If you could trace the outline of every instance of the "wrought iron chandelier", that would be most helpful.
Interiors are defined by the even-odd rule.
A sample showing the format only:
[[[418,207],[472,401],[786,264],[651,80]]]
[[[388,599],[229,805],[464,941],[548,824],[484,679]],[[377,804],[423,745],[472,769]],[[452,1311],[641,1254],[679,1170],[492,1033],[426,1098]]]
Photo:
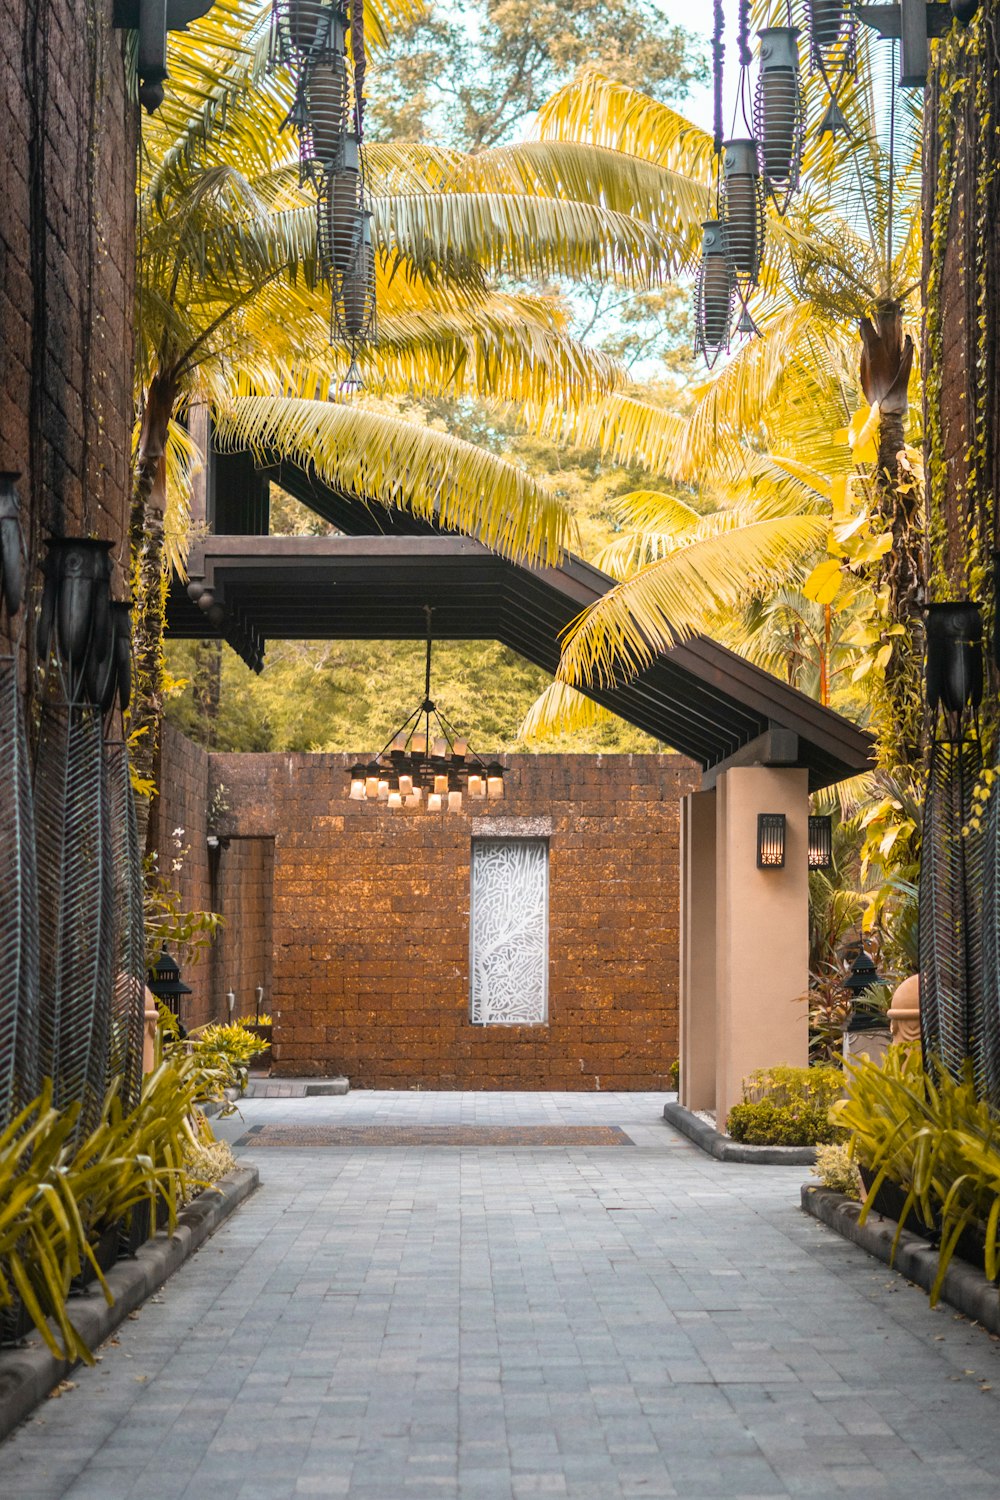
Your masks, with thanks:
[[[467,739],[460,736],[431,699],[432,635],[432,608],[424,606],[427,621],[424,699],[369,764],[356,763],[347,773],[350,780],[350,800],[378,802],[392,810],[461,811],[466,795],[472,801],[500,801],[504,796],[504,768],[497,760],[487,763],[469,747]]]

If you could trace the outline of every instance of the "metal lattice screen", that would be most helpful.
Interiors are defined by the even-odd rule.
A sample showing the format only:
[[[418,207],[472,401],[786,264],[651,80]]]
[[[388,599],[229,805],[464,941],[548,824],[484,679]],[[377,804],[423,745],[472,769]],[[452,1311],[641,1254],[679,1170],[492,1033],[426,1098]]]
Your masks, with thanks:
[[[41,930],[46,934],[40,957],[40,1061],[43,1073],[52,1076],[54,1105],[61,1108],[81,1102],[77,1139],[89,1132],[97,1121],[106,1088],[112,968],[112,880],[107,853],[109,838],[105,761],[101,720],[95,710],[47,700],[42,709],[35,783],[35,798],[39,869],[39,910]]]
[[[548,845],[540,839],[477,839],[472,846],[470,930],[471,1020],[477,1024],[538,1025],[547,1020],[548,914]]]
[[[37,875],[32,796],[26,735],[15,659],[0,657],[0,893],[0,1130],[35,1097],[38,1090],[38,969],[39,963]]]

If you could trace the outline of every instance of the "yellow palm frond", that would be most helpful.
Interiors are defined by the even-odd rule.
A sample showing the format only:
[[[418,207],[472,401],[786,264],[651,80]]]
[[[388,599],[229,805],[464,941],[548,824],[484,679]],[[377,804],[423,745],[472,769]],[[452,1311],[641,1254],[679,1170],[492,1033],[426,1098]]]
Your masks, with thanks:
[[[608,686],[623,675],[633,675],[652,660],[656,653],[700,628],[708,613],[732,606],[753,591],[773,588],[793,571],[801,573],[805,558],[824,542],[829,522],[821,516],[790,516],[756,522],[685,545],[610,590],[573,623],[565,637],[559,676],[574,684],[595,681]]]
[[[710,188],[683,173],[603,146],[577,142],[530,141],[466,156],[446,185],[449,192],[526,194],[532,197],[595,205],[642,221],[663,241],[665,267],[674,272],[693,263],[700,248],[703,222],[711,213]]]
[[[524,414],[530,428],[556,441],[585,449],[597,449],[605,458],[622,467],[641,467],[651,474],[675,477],[684,467],[684,445],[687,429],[686,418],[675,410],[645,399],[634,390],[614,394],[600,402],[569,410],[560,404],[552,403],[532,408]]]
[[[598,68],[586,67],[542,106],[537,119],[537,131],[542,141],[585,141],[680,173],[707,189],[712,185],[714,167],[714,149],[711,135],[696,126],[672,108],[606,76]]]
[[[262,396],[237,399],[216,415],[220,441],[235,448],[248,448],[264,463],[274,462],[275,455],[315,471],[322,480],[385,507],[405,509],[446,529],[467,533],[503,555],[521,560],[553,563],[577,535],[570,512],[539,482],[524,471],[482,449],[438,431],[355,404],[340,404],[286,397]]]
[[[191,521],[191,502],[193,481],[204,465],[204,455],[180,421],[170,420],[165,453],[167,503],[164,518],[164,557],[167,565],[183,579],[186,575],[185,569]],[[139,438],[137,423],[135,437]]]
[[[381,319],[377,341],[354,355],[367,389],[385,394],[472,396],[518,403],[554,398],[569,406],[613,389],[625,377],[610,357],[581,344],[564,331],[537,318],[515,317],[499,297],[496,303],[452,312],[420,310]],[[350,359],[350,349],[336,344],[321,357],[297,364],[285,373],[297,390],[325,393],[341,379]]]
[[[666,256],[661,238],[644,222],[600,205],[517,194],[474,192],[406,194],[377,198],[373,201],[373,223],[379,245],[429,279],[476,280],[485,272],[527,279],[563,276],[582,280],[611,279],[636,287],[656,286],[664,279]]]
[[[567,734],[578,734],[606,724],[614,723],[618,717],[612,712],[566,683],[556,680],[543,691],[531,706],[519,727],[518,738],[529,741]]]

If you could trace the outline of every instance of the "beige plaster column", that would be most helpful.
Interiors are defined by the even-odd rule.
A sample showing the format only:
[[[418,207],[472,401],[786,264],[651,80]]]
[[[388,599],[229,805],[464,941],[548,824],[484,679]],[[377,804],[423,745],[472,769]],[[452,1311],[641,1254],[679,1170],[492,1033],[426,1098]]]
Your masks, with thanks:
[[[145,1000],[143,1042],[143,1059],[142,1070],[144,1075],[153,1071],[156,1065],[156,1039],[159,1017],[159,1013],[156,1000],[151,991],[146,987],[144,991]]]
[[[714,1109],[716,1082],[716,792],[708,791],[689,794],[681,800],[680,1029],[680,1102],[691,1110]]]
[[[808,775],[805,769],[763,767],[730,768],[718,777],[716,853],[717,1025],[716,1112],[721,1129],[731,1106],[740,1099],[743,1079],[753,1070],[778,1064],[805,1066],[808,1061],[808,1008],[802,999],[808,984]],[[784,867],[758,870],[756,866],[758,813],[785,813],[786,822]]]

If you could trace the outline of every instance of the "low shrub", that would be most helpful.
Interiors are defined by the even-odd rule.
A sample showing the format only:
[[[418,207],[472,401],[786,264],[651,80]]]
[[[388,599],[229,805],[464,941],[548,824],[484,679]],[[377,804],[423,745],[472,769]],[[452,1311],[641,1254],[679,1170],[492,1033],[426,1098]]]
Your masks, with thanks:
[[[924,1071],[919,1046],[891,1046],[878,1066],[866,1058],[846,1065],[849,1093],[833,1110],[839,1123],[849,1131],[853,1158],[873,1176],[860,1221],[864,1221],[884,1181],[897,1184],[905,1195],[898,1222],[902,1228],[915,1209],[926,1225],[936,1225],[941,1233],[937,1274],[931,1292],[931,1303],[937,1302],[945,1274],[963,1233],[975,1230],[983,1240],[986,1277],[994,1281],[1000,1272],[1000,1117],[977,1096],[969,1063],[960,1083],[941,1070],[932,1076]]]
[[[839,1142],[817,1146],[816,1162],[812,1170],[823,1186],[857,1201],[861,1196],[858,1170],[852,1156],[849,1142]]]
[[[231,1087],[243,1092],[247,1083],[250,1062],[261,1052],[261,1040],[257,1035],[239,1023],[224,1025],[212,1023],[191,1031],[183,1042],[169,1040],[164,1047],[164,1055],[175,1056],[181,1051],[189,1057],[201,1081],[197,1102],[204,1103],[210,1100],[224,1101],[223,1113],[232,1113],[232,1107],[225,1099],[224,1090]]]
[[[187,1145],[184,1152],[184,1165],[191,1187],[196,1191],[213,1184],[237,1168],[237,1162],[228,1141],[214,1139],[209,1128],[204,1139],[199,1139]]]
[[[727,1120],[727,1132],[736,1141],[747,1144],[800,1146],[835,1142],[846,1139],[846,1131],[831,1119],[830,1108],[843,1092],[844,1076],[840,1067],[799,1068],[788,1065],[754,1072],[743,1083],[743,1101],[731,1107]]]
[[[758,1145],[806,1146],[845,1139],[845,1132],[831,1123],[828,1107],[806,1103],[778,1104],[769,1099],[756,1102],[743,1102],[732,1107],[727,1118],[727,1133],[737,1142]]]
[[[49,1348],[60,1358],[93,1362],[89,1351],[67,1312],[70,1284],[88,1268],[112,1300],[93,1249],[107,1228],[125,1223],[140,1204],[148,1203],[152,1219],[158,1200],[164,1204],[170,1229],[176,1225],[176,1210],[189,1188],[183,1153],[195,1140],[191,1122],[197,1085],[195,1068],[188,1059],[162,1061],[144,1081],[141,1102],[131,1114],[124,1116],[116,1085],[108,1091],[97,1126],[81,1142],[74,1139],[79,1106],[60,1111],[53,1108],[51,1081],[47,1081],[41,1095],[22,1111],[0,1136],[0,1306],[9,1305],[17,1295]]]

